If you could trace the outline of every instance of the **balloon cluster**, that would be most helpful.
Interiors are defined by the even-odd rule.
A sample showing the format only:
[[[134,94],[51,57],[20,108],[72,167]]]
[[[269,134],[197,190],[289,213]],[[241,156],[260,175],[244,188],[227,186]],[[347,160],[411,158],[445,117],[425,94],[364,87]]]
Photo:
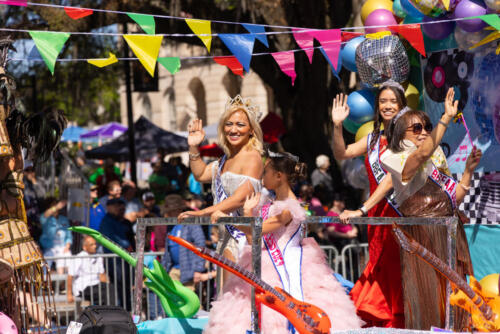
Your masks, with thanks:
[[[388,26],[395,26],[399,24],[424,23],[421,27],[423,33],[426,50],[435,51],[459,47],[462,51],[452,55],[434,54],[428,59],[429,66],[424,74],[425,88],[433,100],[442,101],[444,93],[450,85],[455,87],[459,92],[461,108],[468,101],[467,90],[474,65],[471,54],[463,51],[474,52],[488,51],[492,43],[468,50],[474,45],[485,38],[491,31],[485,30],[486,24],[482,19],[459,20],[455,22],[449,20],[495,13],[500,13],[500,0],[366,0],[361,9],[361,18],[365,26],[365,33],[370,34],[389,30]],[[373,129],[375,93],[372,86],[381,82],[381,78],[375,78],[370,82],[363,79],[359,63],[356,65],[356,54],[359,46],[364,45],[367,37],[360,36],[347,41],[340,53],[343,67],[359,74],[363,82],[370,84],[362,89],[349,94],[347,102],[350,108],[349,116],[343,123],[345,129],[360,139]],[[409,107],[416,110],[421,105],[422,100],[420,92],[424,89],[418,54],[414,49],[405,44],[410,66],[408,81],[398,80],[403,84]],[[444,73],[456,73],[455,79],[444,78]],[[392,61],[400,61],[399,56],[393,56]]]

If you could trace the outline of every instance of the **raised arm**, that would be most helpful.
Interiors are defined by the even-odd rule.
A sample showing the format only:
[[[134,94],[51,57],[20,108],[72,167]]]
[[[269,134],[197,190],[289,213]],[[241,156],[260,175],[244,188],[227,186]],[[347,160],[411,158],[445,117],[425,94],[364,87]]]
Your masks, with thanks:
[[[333,101],[332,114],[332,119],[334,127],[333,134],[333,151],[335,159],[340,160],[348,159],[360,156],[366,153],[367,149],[367,140],[366,136],[360,140],[346,147],[343,137],[342,124],[349,114],[349,107],[347,104],[347,95],[342,94],[337,95]]]
[[[482,156],[482,151],[474,147],[466,162],[465,170],[456,190],[456,199],[457,205],[461,203],[466,195],[470,188],[471,178],[475,170],[479,163]]]
[[[387,194],[393,187],[392,182],[392,178],[390,174],[391,173],[387,173],[375,190],[368,199],[368,200],[363,203],[363,206],[366,211],[370,210],[384,198]],[[347,224],[349,223],[349,218],[362,217],[364,213],[360,210],[362,209],[358,209],[353,211],[345,210],[341,213],[339,217],[342,223]]]
[[[423,164],[429,159],[440,143],[450,122],[455,116],[457,114],[458,106],[458,100],[454,100],[454,92],[453,88],[450,88],[447,93],[445,101],[445,111],[435,128],[418,149],[411,154],[406,161],[402,173],[402,181],[406,182],[412,179]]]
[[[200,153],[198,147],[203,141],[205,137],[205,133],[203,129],[203,125],[201,119],[195,119],[189,122],[188,129],[189,134],[187,139],[189,147],[189,152],[190,168],[193,175],[197,181],[204,183],[210,182],[212,177],[211,168],[213,166],[204,163],[200,156]]]

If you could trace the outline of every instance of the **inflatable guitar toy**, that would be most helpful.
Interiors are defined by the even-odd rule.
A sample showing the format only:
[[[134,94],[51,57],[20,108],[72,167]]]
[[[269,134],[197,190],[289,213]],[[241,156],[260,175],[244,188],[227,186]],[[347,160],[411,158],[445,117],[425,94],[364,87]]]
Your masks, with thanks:
[[[500,331],[500,296],[498,290],[494,293],[488,293],[474,277],[470,275],[470,285],[455,271],[452,269],[440,259],[400,229],[397,224],[393,223],[393,232],[396,240],[404,250],[418,256],[433,267],[438,272],[450,281],[454,291],[450,296],[450,304],[457,306],[467,311],[472,316],[472,323],[475,329],[484,332],[495,332]],[[480,282],[486,282],[488,276]],[[497,275],[499,274],[488,275],[490,276]],[[500,285],[496,288],[500,289]]]
[[[282,289],[278,287],[273,288],[259,278],[253,273],[243,268],[212,250],[202,247],[198,247],[181,238],[169,235],[168,238],[193,252],[199,256],[231,272],[256,288],[255,297],[258,303],[263,304],[280,313],[287,318],[297,331],[302,334],[325,334],[330,333],[331,323],[329,318],[325,312],[316,306],[300,301],[294,298]]]
[[[198,312],[200,306],[200,302],[198,297],[195,293],[178,281],[173,280],[158,261],[154,260],[153,264],[155,268],[151,269],[143,267],[143,274],[150,280],[145,282],[145,285],[155,293],[159,297],[161,305],[165,312],[169,317],[184,318],[190,318]],[[91,236],[100,244],[119,256],[132,266],[136,267],[137,263],[137,259],[130,255],[127,251],[104,236],[99,232],[93,229],[81,226],[72,226],[69,230]]]

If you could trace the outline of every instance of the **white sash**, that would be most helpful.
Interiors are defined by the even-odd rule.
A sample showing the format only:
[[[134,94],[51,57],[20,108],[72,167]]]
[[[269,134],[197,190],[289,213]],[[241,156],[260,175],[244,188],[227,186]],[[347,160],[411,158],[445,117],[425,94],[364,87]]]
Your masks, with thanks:
[[[226,160],[225,154],[220,161],[215,178],[215,189],[216,193],[215,195],[217,199],[217,204],[228,198],[228,196],[224,189],[221,178],[221,172],[223,167]],[[241,231],[232,225],[225,225],[226,229],[231,236],[237,241],[239,248],[246,243],[246,235]],[[230,214],[230,216],[239,216],[238,212],[235,211]]]
[[[437,184],[448,196],[454,210],[456,207],[456,192],[457,182],[451,177],[439,171],[439,169],[432,162],[432,171],[430,176],[429,174],[429,178]]]
[[[374,149],[370,149],[370,145],[372,133],[369,134],[367,140],[367,149],[368,159],[370,166],[372,172],[375,178],[375,181],[379,184],[387,174],[381,165],[379,152],[380,148],[380,138],[382,134],[382,130],[375,145]],[[392,189],[385,197],[390,206],[395,210],[398,215],[402,216],[398,209],[398,205],[395,201],[395,195]]]
[[[302,257],[301,234],[302,226],[299,227],[288,241],[282,253],[277,241],[272,232],[263,236],[263,241],[273,264],[281,281],[283,289],[297,300],[303,301],[301,269]],[[262,206],[261,213],[263,220],[267,219],[269,214],[270,202]],[[289,333],[295,333],[295,330],[289,321],[288,327]]]

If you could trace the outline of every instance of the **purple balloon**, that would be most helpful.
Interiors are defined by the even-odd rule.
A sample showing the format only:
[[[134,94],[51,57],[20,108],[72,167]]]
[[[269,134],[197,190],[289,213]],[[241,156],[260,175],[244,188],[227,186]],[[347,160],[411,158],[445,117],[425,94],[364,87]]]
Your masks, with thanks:
[[[487,8],[483,1],[479,0],[461,0],[455,8],[454,15],[455,18],[461,18],[477,16],[485,15],[487,12]],[[457,25],[465,31],[470,32],[476,32],[483,29],[487,24],[480,19],[473,19],[469,20],[465,20],[457,21]]]
[[[393,25],[397,25],[396,20],[392,12],[386,9],[376,9],[368,15],[365,21],[365,32],[369,34],[370,33],[374,33],[380,31],[389,31],[388,26]],[[377,28],[366,28],[369,26],[384,26]]]
[[[425,35],[431,39],[437,40],[441,40],[449,36],[453,31],[455,27],[455,22],[444,22],[440,23],[425,24],[421,25],[423,31]],[[425,16],[422,22],[434,22],[442,20],[447,20],[447,17],[434,18]]]

